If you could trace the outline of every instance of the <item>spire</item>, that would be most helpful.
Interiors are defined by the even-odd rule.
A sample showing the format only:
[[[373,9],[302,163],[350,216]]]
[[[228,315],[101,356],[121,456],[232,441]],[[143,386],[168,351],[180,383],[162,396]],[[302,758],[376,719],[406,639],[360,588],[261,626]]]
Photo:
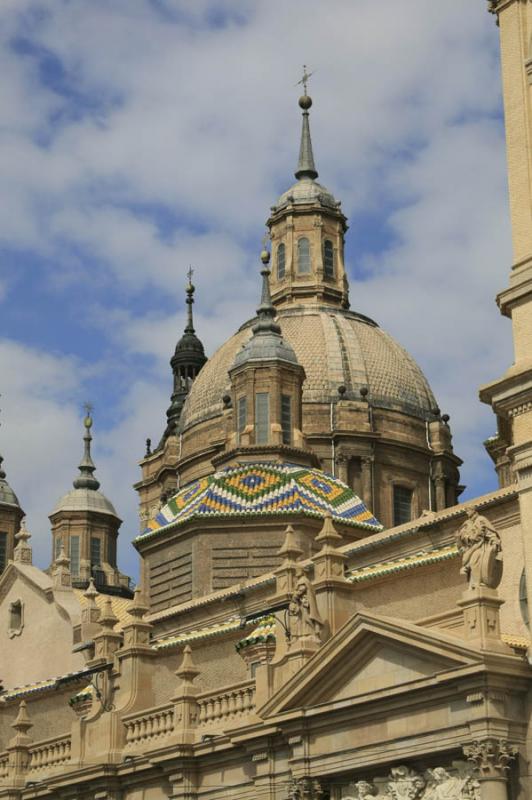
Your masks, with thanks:
[[[269,268],[270,254],[264,247],[261,253],[261,259],[263,266],[261,270],[262,280],[261,303],[257,309],[258,321],[252,328],[254,334],[268,332],[274,333],[280,335],[281,329],[279,325],[274,322],[276,311],[273,305],[271,296],[269,280],[270,272]]]
[[[187,308],[187,324],[185,328],[185,333],[191,334],[195,333],[193,322],[193,313],[192,308],[194,301],[194,297],[195,287],[192,283],[193,268],[190,266],[187,274],[188,282],[186,289],[187,296],[186,300]]]
[[[307,73],[307,69],[304,64],[304,71],[302,79],[298,82],[303,85],[304,93],[299,99],[299,106],[303,109],[302,120],[302,127],[299,157],[295,176],[299,181],[303,178],[308,178],[315,180],[318,176],[314,161],[309,121],[309,110],[312,105],[312,99],[307,93],[307,82],[312,73]]]
[[[92,441],[91,428],[93,423],[91,415],[92,407],[89,403],[85,403],[85,408],[87,412],[84,421],[85,434],[83,438],[84,440],[84,454],[79,466],[80,476],[73,481],[73,485],[75,489],[84,488],[95,490],[99,489],[100,483],[93,475],[96,468],[92,459],[90,446]]]

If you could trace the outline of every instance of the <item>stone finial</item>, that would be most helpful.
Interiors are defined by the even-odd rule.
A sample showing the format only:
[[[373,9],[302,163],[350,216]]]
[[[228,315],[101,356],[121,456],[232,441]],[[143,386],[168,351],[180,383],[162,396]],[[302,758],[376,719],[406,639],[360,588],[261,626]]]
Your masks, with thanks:
[[[100,612],[96,600],[96,598],[99,594],[95,586],[93,577],[91,576],[89,580],[89,584],[82,596],[86,599],[86,603],[82,609],[81,616],[82,624],[88,624],[95,623],[99,620]]]
[[[191,648],[188,644],[184,646],[182,660],[180,665],[176,672],[177,677],[182,681],[183,686],[187,686],[191,685],[196,677],[200,674],[200,670],[195,665],[193,661]]]
[[[113,610],[111,598],[107,597],[105,601],[101,612],[99,621],[101,626],[104,631],[113,631],[114,628],[118,620]]]
[[[72,581],[70,569],[70,560],[65,551],[63,542],[59,554],[53,563],[52,574],[54,589],[60,590],[69,589],[72,587]]]
[[[342,537],[336,530],[331,513],[327,512],[324,518],[323,525],[315,541],[321,543],[324,549],[326,546],[334,547],[342,542]]]
[[[20,524],[20,529],[15,537],[17,544],[14,550],[14,561],[21,563],[32,564],[32,548],[28,543],[31,537],[31,535],[26,527],[26,518],[23,517]]]
[[[455,534],[458,548],[462,556],[462,566],[461,571],[468,580],[469,588],[474,590],[483,587],[496,589],[501,581],[503,565],[502,546],[500,537],[496,529],[486,517],[480,515],[473,506],[466,510],[467,519]]]
[[[292,525],[287,525],[285,532],[285,538],[282,546],[278,552],[278,554],[284,557],[283,565],[295,563],[302,554],[302,550],[297,545],[295,539],[295,533]]]
[[[128,608],[128,614],[136,620],[142,620],[145,615],[149,611],[149,607],[143,594],[141,587],[137,586],[134,592],[134,596],[132,601]]]
[[[22,700],[19,705],[17,716],[11,726],[15,731],[18,736],[20,734],[27,735],[29,730],[34,726],[30,719],[27,710],[26,702]]]

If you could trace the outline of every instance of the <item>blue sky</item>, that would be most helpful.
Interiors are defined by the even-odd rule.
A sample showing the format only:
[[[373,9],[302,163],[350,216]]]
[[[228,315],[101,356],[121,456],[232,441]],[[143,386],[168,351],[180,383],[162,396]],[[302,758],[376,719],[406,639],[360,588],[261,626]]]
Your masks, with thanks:
[[[511,259],[496,26],[482,2],[407,0],[400,4],[367,0],[221,1],[133,0],[3,0],[0,16],[0,187],[0,363],[2,406],[0,445],[9,479],[27,512],[37,563],[47,565],[50,552],[48,513],[73,480],[81,452],[82,403],[88,398],[95,405],[94,452],[102,487],[123,517],[120,554],[122,568],[136,574],[136,557],[128,543],[137,533],[135,482],[146,436],[159,438],[172,384],[168,360],[183,327],[185,272],[193,263],[197,289],[196,326],[210,354],[254,310],[258,295],[258,254],[269,208],[293,180],[299,137],[298,80],[303,62],[313,67],[311,125],[320,180],[341,200],[350,223],[346,246],[353,308],[374,318],[414,355],[429,379],[443,411],[450,414],[456,452],[466,461],[462,475],[470,497],[495,488],[495,476],[481,441],[494,431],[494,417],[477,401],[477,386],[498,376],[512,361],[510,324],[499,317],[493,298],[506,282]]]

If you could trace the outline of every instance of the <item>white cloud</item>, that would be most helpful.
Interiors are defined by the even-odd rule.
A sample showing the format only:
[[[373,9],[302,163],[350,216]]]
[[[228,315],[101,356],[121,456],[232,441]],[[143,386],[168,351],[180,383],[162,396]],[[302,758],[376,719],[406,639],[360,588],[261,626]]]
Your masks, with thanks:
[[[390,244],[354,254],[351,270],[367,279],[352,283],[352,306],[377,320],[414,354],[430,379],[443,409],[451,413],[457,453],[467,456],[466,481],[478,484],[492,469],[479,444],[493,425],[489,410],[478,408],[477,385],[501,372],[511,360],[508,323],[499,319],[491,298],[505,284],[510,258],[503,143],[497,115],[500,111],[496,28],[481,6],[459,0],[378,4],[372,0],[220,2],[167,0],[156,7],[147,0],[3,1],[0,97],[4,111],[0,135],[0,180],[7,202],[0,207],[0,244],[29,251],[58,300],[104,340],[102,351],[77,360],[43,352],[35,334],[28,334],[28,348],[5,339],[1,355],[6,406],[2,442],[10,479],[30,510],[39,537],[44,536],[49,505],[70,485],[79,451],[78,410],[81,386],[118,368],[123,393],[114,395],[105,431],[94,424],[102,485],[132,529],[136,503],[130,487],[145,436],[162,432],[171,379],[167,363],[184,323],[182,300],[185,269],[196,266],[196,326],[209,352],[253,313],[259,289],[257,255],[268,208],[290,182],[297,155],[299,123],[295,84],[303,62],[312,57],[312,129],[320,179],[337,194],[356,232],[358,215],[369,210],[393,236]],[[55,58],[54,77],[44,81],[34,53],[10,48],[13,37],[24,37]],[[17,291],[17,278],[9,258],[0,263],[5,304]],[[127,370],[136,356],[146,357],[142,371]]]

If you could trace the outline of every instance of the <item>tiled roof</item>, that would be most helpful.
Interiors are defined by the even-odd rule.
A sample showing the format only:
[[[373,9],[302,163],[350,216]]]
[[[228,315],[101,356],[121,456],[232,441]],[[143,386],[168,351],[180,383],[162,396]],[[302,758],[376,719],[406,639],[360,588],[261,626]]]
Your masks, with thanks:
[[[59,688],[62,685],[72,682],[76,682],[85,678],[90,679],[90,676],[96,671],[93,669],[84,669],[55,677],[14,688],[5,692],[0,695],[0,702],[4,702],[25,697]]]
[[[516,650],[526,651],[532,643],[530,639],[526,637],[521,636],[512,634],[501,634],[501,638],[507,645]]]
[[[290,464],[257,463],[227,468],[193,482],[181,489],[159,512],[136,541],[141,541],[158,533],[163,529],[177,526],[192,518],[278,516],[303,515],[320,518],[330,513],[334,520],[350,526],[376,532],[382,530],[382,526],[360,499],[349,487],[337,479],[320,471]]]
[[[357,583],[400,572],[413,568],[438,562],[457,557],[459,553],[456,545],[454,544],[445,547],[428,551],[423,551],[401,558],[385,562],[381,562],[365,567],[353,570],[347,575],[347,580],[353,583]]]
[[[268,615],[261,620],[259,626],[256,628],[248,635],[239,641],[236,646],[236,650],[239,651],[252,645],[269,641],[274,642],[275,640],[275,617],[272,615]]]
[[[187,631],[170,637],[158,639],[152,646],[154,650],[163,650],[178,645],[185,644],[192,641],[207,639],[219,635],[232,632],[249,627],[257,622],[256,618],[252,621],[247,622],[238,617],[233,617],[228,620],[216,624],[192,631]]]

